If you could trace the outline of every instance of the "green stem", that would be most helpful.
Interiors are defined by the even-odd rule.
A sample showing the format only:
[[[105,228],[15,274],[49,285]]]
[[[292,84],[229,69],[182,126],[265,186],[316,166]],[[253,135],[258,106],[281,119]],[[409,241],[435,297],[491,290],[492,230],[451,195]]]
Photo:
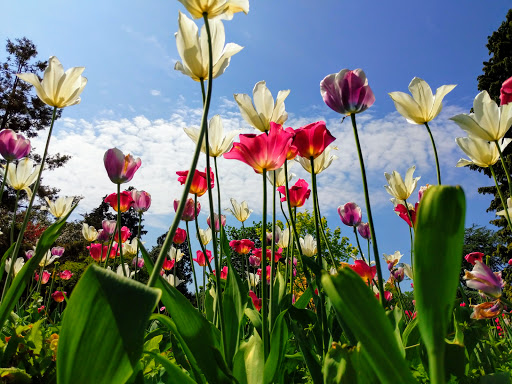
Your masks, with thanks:
[[[262,229],[262,255],[261,259],[262,273],[261,285],[262,291],[262,336],[264,356],[264,362],[267,358],[269,353],[269,341],[268,318],[268,310],[267,281],[267,273],[266,268],[267,266],[266,249],[267,211],[267,199],[266,170],[264,168],[262,173],[263,179],[263,196]]]
[[[12,220],[10,232],[10,244],[11,246],[14,242],[14,232],[16,224],[16,216],[18,205],[20,191],[18,190],[16,193],[16,195],[14,207]]]
[[[196,273],[193,259],[191,243],[190,239],[190,235],[188,221],[185,222],[187,234],[187,241],[189,257],[190,259],[191,267],[193,274],[194,281],[196,292],[196,303],[199,309],[199,292]],[[207,258],[207,256],[205,252],[203,257]],[[175,264],[176,266],[177,262],[176,260]]]
[[[197,218],[197,195],[195,195],[194,202],[194,210],[195,210],[194,214],[196,218],[194,219],[195,223],[196,231],[201,250],[205,256],[205,260],[211,274],[213,274],[213,269],[212,271],[211,265],[206,253],[206,248],[203,244],[200,238],[199,233],[199,226]]]
[[[441,179],[440,168],[439,163],[438,156],[434,139],[428,124],[427,122],[423,123],[425,124],[427,130],[430,137],[434,153],[436,165],[437,176],[438,184],[441,185]]]
[[[413,262],[413,257],[414,252],[413,239],[412,230],[414,227],[414,225],[412,217],[409,210],[407,201],[408,200],[404,199],[404,205],[406,209],[407,214],[410,222],[412,226],[409,226],[410,235],[411,249],[411,266]]]
[[[138,263],[139,259],[138,257],[139,251],[139,247],[141,230],[142,212],[139,212],[139,218],[137,236],[137,245],[135,261],[135,271],[134,280],[137,281],[138,277],[137,275],[138,271]]]
[[[122,242],[121,218],[121,214],[120,191],[120,185],[118,182],[117,187],[117,219],[118,241],[118,247],[120,259],[120,261],[123,273],[125,277],[128,277],[123,257]],[[107,257],[108,259],[108,254]]]
[[[357,245],[362,258],[365,262],[366,263],[369,265],[369,263],[364,256],[364,254],[363,254],[359,239],[358,240],[358,235],[357,230],[355,226],[353,226],[354,234],[356,238]]]
[[[325,229],[322,221],[322,217],[319,204],[318,194],[317,193],[315,201],[314,199],[315,206],[317,210],[319,219],[319,223],[322,237],[325,243],[328,250],[332,265],[335,267],[336,263],[334,259],[333,253],[331,248],[330,243],[327,238]]]
[[[502,204],[504,208],[505,216],[509,226],[509,228],[512,232],[512,225],[508,209],[508,206],[504,198],[500,187],[494,170],[492,165],[489,165],[489,168],[495,181],[496,187],[500,197]]]
[[[11,261],[8,273],[5,281],[4,288],[3,288],[1,300],[3,300],[5,294],[12,278],[14,274],[14,267],[16,259],[13,257],[11,257]],[[11,246],[14,241],[14,231],[16,220],[17,204],[18,206],[19,195],[20,191],[17,191],[16,196],[11,226],[10,233],[10,242]]]
[[[498,150],[503,168],[506,175],[509,189],[509,197],[512,197],[512,183],[508,169],[508,168],[506,165],[505,160],[500,147],[498,140],[494,140],[495,144]],[[1,194],[0,197],[1,199]]]
[[[382,306],[385,308],[385,303],[383,281],[381,266],[377,243],[371,210],[370,199],[368,189],[365,169],[364,162],[357,129],[355,114],[350,114],[351,118],[355,140],[358,153],[359,160],[361,168],[361,172],[365,197],[366,209],[367,209],[368,219],[373,247],[375,261],[377,269],[378,283],[378,287]]]
[[[274,170],[273,175],[273,195],[272,218],[272,226],[271,249],[271,254],[270,285],[270,296],[269,294],[270,302],[269,306],[270,310],[270,329],[273,329],[274,319],[276,315],[273,310],[274,283],[274,279],[275,257],[275,252],[274,239],[276,228],[276,174]],[[264,233],[264,238],[266,241],[266,233]],[[266,254],[261,255],[266,258]]]
[[[8,160],[5,167],[4,175],[0,191],[0,205],[2,201],[3,191],[4,193],[4,191],[7,178],[9,166],[10,165],[10,161]]]
[[[428,353],[429,368],[429,372],[430,380],[431,384],[445,384],[445,378],[444,359],[445,357],[444,340],[442,340],[443,346],[438,349],[439,350],[434,350]]]

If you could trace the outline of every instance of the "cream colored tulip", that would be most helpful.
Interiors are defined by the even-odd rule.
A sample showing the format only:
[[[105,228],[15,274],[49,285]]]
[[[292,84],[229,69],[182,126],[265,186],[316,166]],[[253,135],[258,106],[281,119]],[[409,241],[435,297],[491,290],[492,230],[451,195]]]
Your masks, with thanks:
[[[233,209],[227,208],[226,211],[230,211],[235,217],[238,221],[242,222],[242,223],[247,220],[250,215],[253,211],[253,210],[248,208],[248,205],[246,201],[242,201],[241,205],[233,198],[230,199]]]
[[[473,107],[474,113],[466,114],[460,114],[450,118],[458,124],[460,128],[467,132],[469,137],[478,138],[488,141],[496,141],[502,139],[512,125],[512,103],[498,107],[498,106],[490,97],[486,90],[478,94],[474,100]]]
[[[281,231],[280,228],[279,242],[278,240],[277,245],[279,248],[283,248],[283,249],[288,247],[290,238],[290,229],[288,226],[287,228]],[[276,231],[278,228],[280,227],[276,227]]]
[[[15,277],[18,274],[23,267],[25,263],[24,259],[22,257],[18,257],[14,263],[13,272]],[[5,270],[8,274],[9,272],[12,260],[12,258],[10,258],[5,261]]]
[[[405,275],[410,279],[413,280],[413,270],[410,264],[403,263],[403,267]]]
[[[173,274],[168,274],[163,276],[166,281],[172,286],[175,287],[179,286],[180,284],[184,282],[184,280],[182,280],[177,277]]]
[[[393,265],[394,265],[398,264],[400,260],[403,256],[404,255],[397,251],[393,254],[383,254],[383,257],[387,264],[393,263]]]
[[[312,256],[316,255],[317,251],[317,242],[313,237],[312,235],[308,234],[303,238],[299,238],[299,240],[302,252],[304,256],[312,257]]]
[[[275,187],[285,186],[286,181],[285,178],[284,164],[283,166],[274,171],[271,171],[267,172],[267,177],[269,181],[273,186],[274,184],[274,173],[275,175],[276,183]],[[293,161],[288,161],[287,167],[288,169],[288,181],[291,181],[292,178],[296,176],[294,173],[290,173],[289,171],[293,164],[294,164]]]
[[[126,255],[133,256],[137,254],[137,248],[138,244],[137,239],[136,237],[131,240],[132,241],[127,241],[124,243],[123,244],[123,251]]]
[[[176,249],[175,247],[171,247],[171,248],[168,253],[168,255],[171,260],[175,260],[175,262],[179,262],[183,257],[184,255],[181,251],[180,249]]]
[[[124,269],[127,273],[127,277],[129,278],[133,278],[135,274],[135,271],[130,271],[129,267],[127,263],[124,263]],[[119,265],[116,270],[116,273],[118,276],[125,277],[125,276],[122,265]],[[107,268],[108,271],[113,272],[112,268],[109,265]]]
[[[249,124],[260,131],[265,132],[270,130],[270,121],[281,125],[285,123],[288,117],[285,107],[284,101],[289,94],[291,90],[279,91],[275,104],[271,93],[267,87],[265,81],[261,81],[255,84],[253,91],[253,102],[248,94],[234,94],[234,98],[238,105],[243,118]]]
[[[338,150],[337,146],[328,146],[321,155],[314,159],[314,168],[315,174],[319,174],[329,167],[334,160],[339,158],[335,155],[331,155],[331,150]],[[308,173],[311,173],[311,163],[310,159],[305,158],[298,155],[295,159]]]
[[[229,20],[233,18],[234,13],[243,12],[246,14],[249,12],[249,0],[177,0],[180,1],[195,19],[203,18],[203,16],[206,12],[208,19],[218,17]]]
[[[38,176],[39,171],[41,167],[40,164],[34,167],[32,161],[28,158],[22,158],[15,167],[12,163],[9,167],[6,181],[9,186],[18,191],[21,190],[25,190],[30,197],[31,195],[31,191],[29,187],[35,182]],[[0,175],[4,176],[5,172],[5,165],[4,164],[0,170]]]
[[[247,273],[247,275],[250,285],[254,288],[259,284],[260,280],[260,276],[254,273]]]
[[[231,149],[235,136],[241,131],[239,130],[232,131],[225,134],[222,121],[219,115],[215,115],[210,121],[208,127],[209,152],[209,156],[214,157],[222,156],[223,154]],[[184,128],[185,133],[197,144],[201,130],[194,128]],[[204,153],[206,153],[205,139],[203,139],[201,150]]]
[[[40,268],[41,267],[44,267],[50,265],[56,260],[60,258],[60,256],[58,256],[52,255],[51,250],[48,250],[45,255],[41,260],[39,263]]]
[[[507,198],[507,209],[509,217],[512,217],[512,200],[509,196],[509,198]],[[506,216],[506,212],[505,210],[501,210],[496,213],[496,215],[505,216]]]
[[[488,167],[495,164],[500,159],[499,152],[495,144],[478,138],[464,137],[462,138],[456,138],[455,141],[459,146],[468,156],[470,160],[461,158],[456,165],[458,167],[474,164],[483,167]],[[502,152],[506,146],[510,143],[511,139],[503,139],[499,144]]]
[[[212,240],[212,233],[211,228],[206,228],[208,229],[204,230],[200,228],[199,231],[198,237],[204,247],[205,246]]]
[[[401,92],[394,92],[388,93],[394,102],[397,110],[409,123],[416,124],[424,124],[434,119],[442,111],[442,101],[445,96],[457,86],[455,85],[444,85],[438,88],[434,96],[431,89],[425,81],[419,78],[415,77],[410,83],[408,88],[412,95]]]
[[[81,99],[79,97],[87,83],[87,79],[81,75],[86,67],[72,67],[65,72],[61,63],[55,56],[49,58],[49,63],[44,73],[42,82],[35,73],[28,73],[16,74],[19,78],[33,85],[35,88],[37,96],[46,104],[53,107],[62,108],[80,103]]]
[[[73,205],[74,197],[59,197],[55,202],[49,201],[48,197],[44,197],[49,207],[41,207],[42,210],[47,210],[57,219],[62,217],[68,214],[71,210]]]
[[[98,231],[92,226],[87,225],[89,224],[83,223],[82,228],[82,234],[86,241],[87,240],[89,242],[93,242],[96,240],[98,236]]]
[[[415,166],[412,166],[407,170],[404,181],[401,176],[397,171],[393,171],[391,175],[387,173],[384,174],[389,185],[383,186],[389,194],[399,200],[405,200],[410,197],[410,196],[417,186],[417,181],[421,178],[419,177],[413,178],[413,174],[415,170]]]
[[[175,34],[177,49],[179,54],[183,62],[176,62],[174,69],[179,71],[196,81],[207,80],[209,68],[209,56],[207,38],[205,27],[202,27],[200,36],[198,36],[198,29],[195,23],[185,15],[180,12],[178,21],[179,25],[179,31]],[[244,48],[234,43],[229,43],[225,46],[225,39],[224,26],[220,20],[213,20],[209,23],[212,37],[213,67],[213,78],[220,76],[229,65],[231,56],[232,56]]]

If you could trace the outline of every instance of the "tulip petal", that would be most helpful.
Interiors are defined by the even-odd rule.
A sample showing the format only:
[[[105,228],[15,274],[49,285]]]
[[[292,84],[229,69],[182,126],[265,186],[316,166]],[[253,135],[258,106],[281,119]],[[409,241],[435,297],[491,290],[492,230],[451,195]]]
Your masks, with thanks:
[[[432,91],[430,87],[427,82],[420,78],[414,77],[410,83],[408,87],[410,91],[412,96],[416,102],[420,107],[422,117],[425,121],[429,121],[429,114],[432,110],[434,99]]]
[[[285,106],[284,101],[290,93],[290,90],[282,90],[278,92],[274,108],[270,121],[274,122],[281,125],[285,123],[288,117],[288,115],[285,110]]]
[[[267,121],[271,115],[272,117],[274,106],[274,100],[270,91],[267,87],[265,81],[259,81],[255,86],[253,92],[253,99],[255,108],[262,121]],[[270,128],[265,125],[266,126],[265,131]]]
[[[492,141],[493,137],[472,118],[473,114],[460,114],[450,118],[450,120],[454,121],[460,128],[467,132],[470,137],[478,138],[483,140]]]
[[[412,124],[424,124],[425,122],[423,118],[420,105],[413,99],[410,95],[403,92],[392,92],[388,94],[392,99],[394,101],[395,107],[400,114],[405,117],[408,122]]]
[[[474,118],[477,123],[493,137],[497,137],[497,129],[499,126],[499,115],[500,117],[499,109],[496,103],[492,100],[487,92],[481,92],[475,97],[473,105],[474,113]]]
[[[437,88],[433,103],[432,108],[429,113],[429,119],[432,120],[436,117],[438,116],[442,109],[442,101],[444,97],[456,87],[456,85],[444,85],[438,88]]]
[[[245,120],[255,128],[261,131],[265,131],[264,130],[265,125],[256,111],[252,103],[250,96],[246,94],[234,94],[234,98],[238,105],[242,116]]]

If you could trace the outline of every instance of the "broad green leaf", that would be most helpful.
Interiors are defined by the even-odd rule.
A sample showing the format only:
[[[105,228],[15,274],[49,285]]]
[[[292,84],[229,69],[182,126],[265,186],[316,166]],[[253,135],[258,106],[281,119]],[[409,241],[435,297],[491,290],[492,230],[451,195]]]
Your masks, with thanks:
[[[249,319],[252,324],[261,337],[262,329],[262,320],[261,315],[257,310],[250,308],[246,308],[244,312],[244,313]]]
[[[13,367],[11,368],[0,368],[0,381],[7,383],[28,384],[32,383],[32,377],[28,374],[27,374],[25,370]]]
[[[179,367],[173,363],[163,356],[159,354],[153,352],[145,351],[144,353],[152,357],[155,361],[157,363],[161,364],[173,380],[172,382],[187,384],[195,384],[196,382],[189,376]]]
[[[314,384],[323,384],[322,368],[319,356],[315,352],[315,347],[311,337],[308,337],[307,333],[301,326],[298,322],[292,320],[290,323],[294,333],[296,340],[297,340],[305,362]]]
[[[264,372],[264,383],[272,383],[276,381],[275,379],[279,374],[279,368],[283,368],[282,364],[284,357],[288,340],[288,328],[284,317],[287,311],[282,311],[276,319],[274,327],[271,334],[271,343],[269,355],[265,363]]]
[[[182,345],[185,344],[192,354],[201,370],[209,382],[216,383],[232,383],[230,371],[220,350],[220,331],[202,315],[198,311],[176,288],[170,285],[159,276],[157,280],[156,287],[162,289],[162,300],[167,310],[170,314],[176,326],[176,331],[181,337],[180,341]],[[140,249],[149,273],[152,272],[154,264],[142,243]]]
[[[43,336],[41,328],[41,325],[43,321],[43,318],[32,325],[30,332],[27,337],[27,341],[31,343],[32,345],[33,353],[37,355],[39,355],[41,351],[43,344]]]
[[[389,311],[386,313],[391,324],[394,329],[394,333],[397,343],[397,345],[403,357],[405,358],[405,351],[403,347],[401,334],[400,327],[403,315],[402,309],[396,305],[393,310]]]
[[[59,236],[67,219],[76,207],[76,204],[65,217],[64,216],[45,230],[38,241],[34,256],[28,260],[23,267],[15,277],[5,295],[3,300],[0,305],[0,328],[1,328],[12,311],[23,293],[27,285],[32,278],[35,270],[39,267],[39,263]]]
[[[414,382],[407,363],[402,356],[396,340],[392,326],[386,315],[384,309],[380,306],[373,293],[358,275],[349,268],[344,268],[339,271],[337,276],[331,276],[326,273],[322,276],[322,284],[332,302],[332,304],[363,347],[363,352],[371,366],[375,371],[382,383],[409,383]]]
[[[313,297],[313,291],[311,287],[308,287],[302,294],[299,299],[298,299],[294,305],[295,308],[301,309],[305,309],[308,305],[310,301]]]
[[[66,308],[60,333],[57,356],[57,377],[59,384],[86,382],[95,383],[124,383],[129,379],[142,354],[145,328],[151,314],[160,299],[160,291],[146,286],[101,268],[92,264],[82,276],[74,290]]]
[[[351,347],[343,346],[338,343],[333,343],[332,347],[328,352],[324,360],[323,372],[324,384],[355,383],[357,383],[357,374],[351,361],[350,354],[357,353],[356,347]]]
[[[242,342],[234,358],[233,369],[234,375],[240,384],[262,384],[263,380],[264,360],[262,340],[257,332],[254,332],[247,342]]]
[[[464,193],[460,187],[445,186],[433,186],[426,191],[419,206],[416,221],[414,249],[414,280],[415,296],[419,330],[428,353],[431,376],[437,371],[437,377],[431,377],[432,383],[443,382],[442,365],[444,359],[445,341],[459,282],[464,236],[465,199]]]

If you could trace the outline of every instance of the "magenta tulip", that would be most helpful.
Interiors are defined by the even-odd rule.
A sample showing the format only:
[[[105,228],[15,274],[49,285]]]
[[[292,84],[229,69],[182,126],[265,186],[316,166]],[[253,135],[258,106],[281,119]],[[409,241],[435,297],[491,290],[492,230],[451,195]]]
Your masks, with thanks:
[[[214,230],[215,232],[219,232],[220,230],[220,224],[221,226],[221,223],[223,228],[226,224],[226,216],[221,214],[220,217],[221,215],[220,223],[219,220],[219,216],[216,214],[214,214],[214,228],[212,228],[210,217],[211,216],[208,216],[207,221],[208,226]]]
[[[349,202],[344,205],[338,207],[338,212],[341,219],[344,224],[348,226],[358,226],[361,222],[362,218],[362,214],[361,209],[355,202]]]
[[[18,160],[28,155],[31,149],[31,145],[29,140],[24,138],[24,136],[16,133],[10,129],[5,129],[0,132],[0,153],[5,160],[9,161]]]
[[[371,238],[371,232],[370,230],[369,223],[360,223],[357,227],[358,233],[365,239],[370,240]]]
[[[112,182],[116,184],[120,184],[131,181],[135,173],[141,164],[140,158],[135,158],[130,154],[124,155],[123,152],[116,148],[113,148],[106,151],[104,157],[104,164],[108,175]]]
[[[184,210],[182,215],[181,220],[186,221],[191,221],[195,220],[201,209],[201,205],[198,201],[196,206],[195,207],[194,200],[195,199],[189,198],[188,198],[186,202]],[[174,201],[174,210],[177,211],[180,201],[176,199]]]
[[[145,212],[150,208],[151,204],[151,195],[145,191],[139,191],[135,189],[134,189],[130,191],[132,199],[133,199],[133,207],[136,212],[141,213]]]
[[[503,83],[500,92],[500,105],[505,105],[511,102],[512,102],[512,77],[510,77]]]

